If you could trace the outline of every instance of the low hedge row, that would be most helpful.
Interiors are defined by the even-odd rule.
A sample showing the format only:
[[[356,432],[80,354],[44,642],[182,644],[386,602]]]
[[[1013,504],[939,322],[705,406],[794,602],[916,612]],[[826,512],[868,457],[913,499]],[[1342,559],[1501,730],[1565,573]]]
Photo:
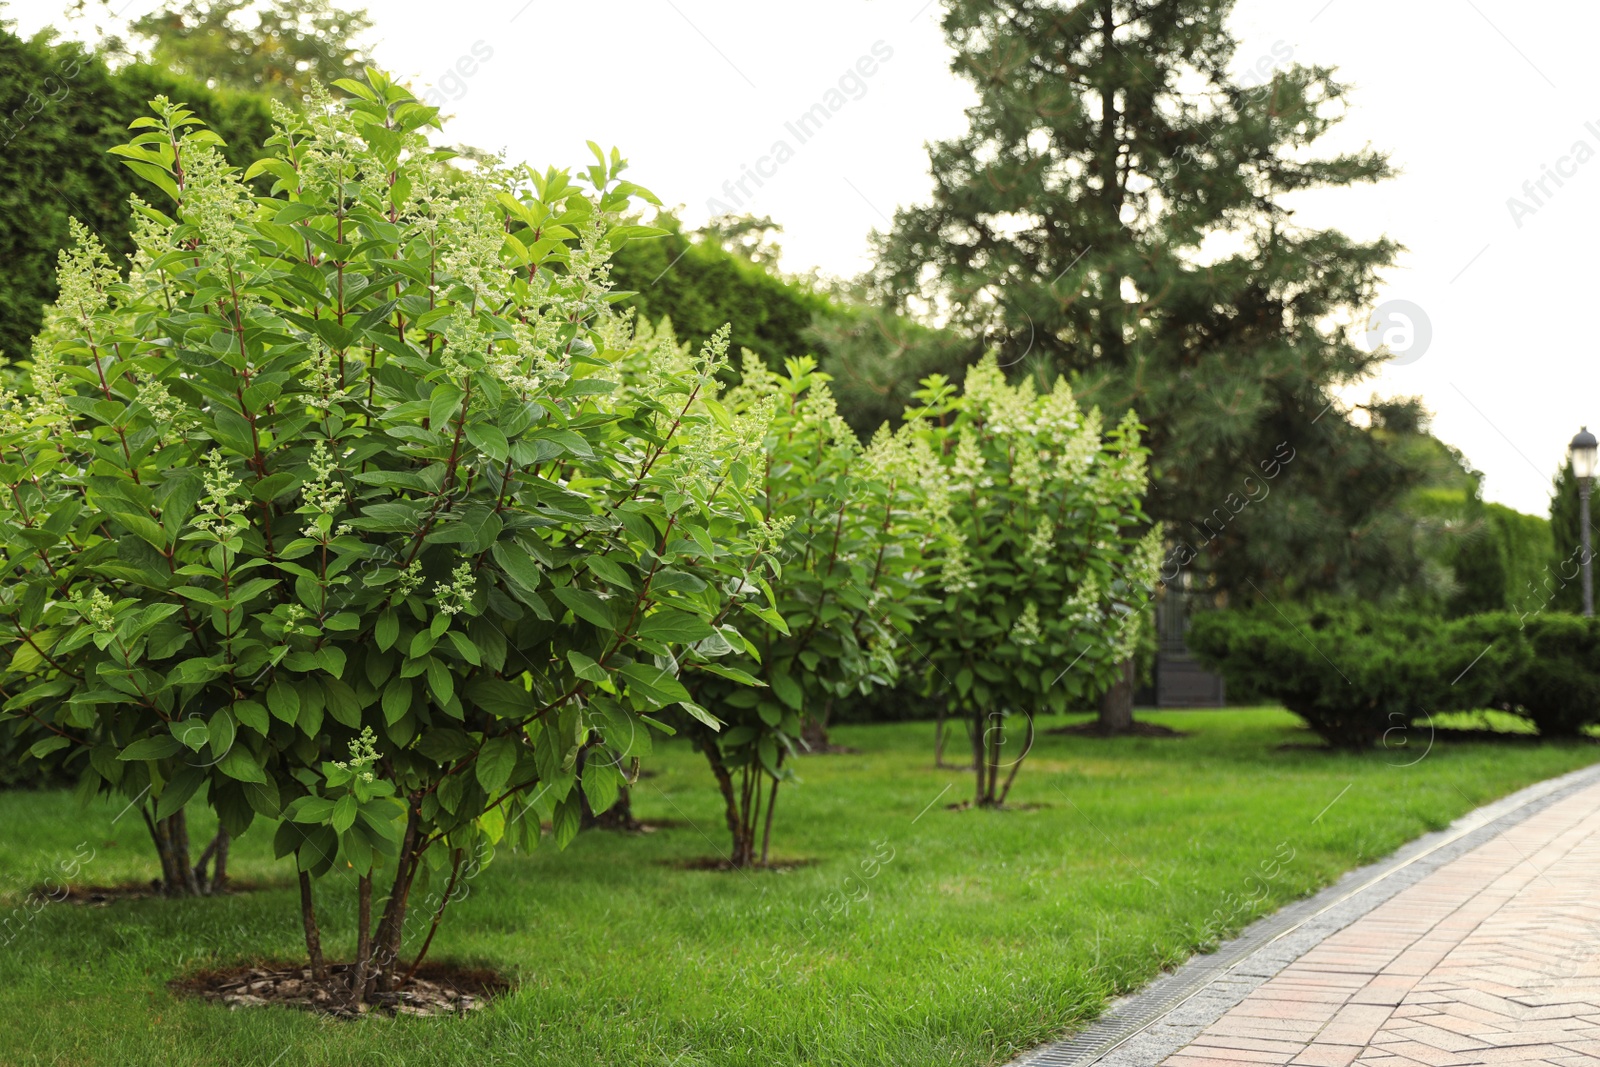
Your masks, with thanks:
[[[1333,746],[1363,748],[1434,713],[1496,707],[1525,716],[1545,735],[1573,737],[1600,720],[1600,622],[1555,612],[1529,618],[1512,613],[1490,613],[1449,621],[1426,616],[1353,608],[1334,610],[1271,608],[1210,613],[1195,619],[1188,636],[1189,647],[1201,660],[1227,678],[1229,685],[1279,700]]]

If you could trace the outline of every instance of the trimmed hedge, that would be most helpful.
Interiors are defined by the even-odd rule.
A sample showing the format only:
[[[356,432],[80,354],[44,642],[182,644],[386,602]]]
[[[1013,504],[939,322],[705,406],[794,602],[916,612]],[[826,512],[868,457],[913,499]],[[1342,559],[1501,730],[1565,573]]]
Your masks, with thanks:
[[[1506,678],[1520,675],[1530,657],[1529,645],[1522,640],[1503,640],[1505,628],[1488,615],[1451,623],[1427,616],[1352,610],[1273,609],[1207,613],[1194,620],[1188,635],[1188,647],[1208,666],[1223,673],[1229,684],[1279,701],[1336,748],[1366,748],[1382,741],[1387,732],[1406,729],[1431,713],[1482,708],[1495,702]]]
[[[1572,737],[1580,735],[1587,726],[1600,722],[1600,620],[1554,612],[1523,618],[1511,612],[1482,616],[1467,622],[1480,636],[1499,645],[1516,643],[1526,647],[1519,668],[1502,673],[1494,703],[1528,718],[1545,736]]]

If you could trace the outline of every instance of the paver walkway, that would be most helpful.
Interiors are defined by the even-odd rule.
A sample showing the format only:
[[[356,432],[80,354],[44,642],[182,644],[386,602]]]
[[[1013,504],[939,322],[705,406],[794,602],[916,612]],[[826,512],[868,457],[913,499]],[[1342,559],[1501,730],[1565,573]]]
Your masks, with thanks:
[[[1259,1067],[1290,1064],[1311,1067],[1466,1067],[1470,1065],[1600,1065],[1600,784],[1568,795],[1436,870],[1321,942],[1257,987],[1178,1052],[1160,1061],[1169,1067]]]

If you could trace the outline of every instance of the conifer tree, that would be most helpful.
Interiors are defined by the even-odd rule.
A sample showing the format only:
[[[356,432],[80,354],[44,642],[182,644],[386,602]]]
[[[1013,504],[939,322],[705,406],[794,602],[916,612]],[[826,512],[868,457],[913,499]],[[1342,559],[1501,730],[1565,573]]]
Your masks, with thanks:
[[[1391,521],[1392,506],[1418,478],[1401,455],[1349,419],[1334,399],[1339,388],[1365,378],[1386,355],[1356,344],[1349,328],[1362,326],[1380,278],[1400,249],[1389,239],[1359,242],[1336,230],[1300,226],[1286,201],[1293,193],[1377,182],[1392,174],[1387,158],[1373,150],[1319,155],[1317,142],[1339,121],[1348,90],[1328,67],[1295,65],[1283,44],[1238,76],[1237,43],[1227,25],[1232,0],[946,0],[943,29],[955,52],[952,66],[978,90],[964,135],[929,146],[935,188],[930,202],[899,211],[888,234],[879,236],[874,283],[888,304],[929,308],[990,337],[1012,375],[1071,376],[1082,403],[1139,412],[1153,456],[1149,516],[1166,524],[1171,552],[1191,586],[1227,593],[1231,602],[1315,590],[1375,593],[1406,587],[1419,573],[1415,524]]]

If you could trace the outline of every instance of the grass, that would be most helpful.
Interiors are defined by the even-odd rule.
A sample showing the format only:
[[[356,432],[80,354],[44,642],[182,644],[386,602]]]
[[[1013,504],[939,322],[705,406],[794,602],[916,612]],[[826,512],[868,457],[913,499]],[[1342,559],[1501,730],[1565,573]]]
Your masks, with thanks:
[[[1093,1017],[1115,993],[1135,988],[1204,944],[1491,799],[1600,758],[1593,745],[1437,742],[1418,763],[1419,747],[1355,755],[1318,751],[1286,712],[1259,709],[1141,716],[1194,733],[1179,740],[1042,737],[1018,778],[1011,812],[946,810],[971,790],[970,775],[931,767],[931,726],[908,724],[838,728],[834,736],[860,754],[803,759],[803,784],[780,795],[775,846],[781,858],[816,861],[778,873],[688,871],[672,863],[712,855],[725,846],[717,799],[698,754],[670,745],[635,792],[636,815],[677,824],[649,835],[584,834],[566,851],[499,857],[446,918],[433,957],[496,966],[516,980],[517,990],[474,1018],[337,1021],[279,1009],[231,1011],[171,994],[166,981],[197,968],[304,954],[288,870],[270,862],[269,827],[256,828],[235,846],[234,875],[270,883],[254,893],[200,901],[126,900],[107,907],[18,907],[46,866],[93,848],[79,880],[105,883],[152,876],[153,857],[135,813],[115,820],[116,806],[82,809],[67,794],[0,793],[0,891],[14,936],[0,950],[0,1064],[277,1066],[374,1064],[863,1065],[998,1064]],[[336,954],[353,946],[348,877],[328,897],[325,939]],[[1273,878],[1252,878],[1268,863],[1292,855]]]

